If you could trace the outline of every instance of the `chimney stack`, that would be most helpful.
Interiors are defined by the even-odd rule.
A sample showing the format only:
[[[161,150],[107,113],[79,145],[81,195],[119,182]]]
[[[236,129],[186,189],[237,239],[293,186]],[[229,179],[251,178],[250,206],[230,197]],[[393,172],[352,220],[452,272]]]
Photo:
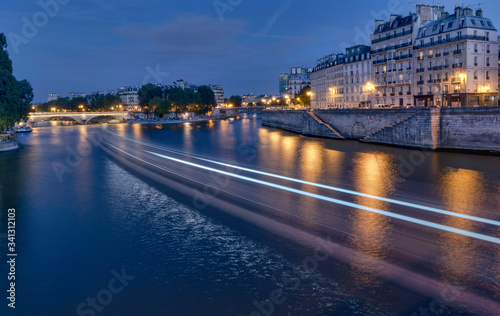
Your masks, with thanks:
[[[458,17],[462,16],[462,8],[458,6],[455,8],[455,16]]]
[[[379,27],[380,26],[384,24],[386,22],[382,20],[375,20],[375,29],[376,31]]]
[[[444,20],[445,20],[449,18],[449,13],[447,12],[442,12],[441,14],[441,18],[439,19]]]
[[[476,16],[479,17],[483,17],[483,13],[482,9],[478,9],[476,12]]]

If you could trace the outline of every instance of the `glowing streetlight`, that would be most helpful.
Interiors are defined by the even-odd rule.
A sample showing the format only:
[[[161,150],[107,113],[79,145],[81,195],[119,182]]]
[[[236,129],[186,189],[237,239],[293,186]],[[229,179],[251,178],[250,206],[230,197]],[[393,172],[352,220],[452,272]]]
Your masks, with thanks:
[[[313,94],[310,90],[308,93],[307,91],[307,96],[311,97],[312,95],[313,97]]]
[[[366,87],[367,90],[371,92],[376,89],[375,88],[375,87],[373,83],[371,82],[367,82]]]

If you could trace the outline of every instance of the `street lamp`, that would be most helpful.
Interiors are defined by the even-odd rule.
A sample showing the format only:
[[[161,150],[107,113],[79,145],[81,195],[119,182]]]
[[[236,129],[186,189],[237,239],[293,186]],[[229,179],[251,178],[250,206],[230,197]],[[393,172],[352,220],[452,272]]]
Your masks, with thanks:
[[[372,92],[375,88],[374,84],[371,82],[367,82],[366,87],[367,90],[371,92]]]
[[[370,101],[372,98],[372,94],[375,89],[375,85],[371,82],[367,82],[366,84],[366,88],[370,93]],[[371,100],[370,103],[371,105]]]

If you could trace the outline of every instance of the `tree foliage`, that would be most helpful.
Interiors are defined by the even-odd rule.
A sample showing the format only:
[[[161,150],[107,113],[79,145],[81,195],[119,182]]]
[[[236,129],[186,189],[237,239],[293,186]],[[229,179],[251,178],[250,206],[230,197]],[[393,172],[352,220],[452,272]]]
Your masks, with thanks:
[[[150,106],[152,111],[156,116],[161,117],[168,114],[172,112],[172,106],[170,101],[162,98],[156,97],[150,101]]]
[[[90,102],[89,109],[92,111],[111,111],[116,110],[119,106],[121,102],[120,98],[118,96],[110,94],[105,94],[107,95],[101,95],[93,97]]]
[[[7,42],[4,34],[0,32],[0,131],[12,126],[18,121],[26,119],[30,110],[30,105],[33,100],[33,90],[31,85],[27,80],[17,81],[13,74],[12,62],[7,51]]]
[[[242,105],[242,98],[243,97],[234,95],[229,98],[229,103],[233,105],[235,107],[241,107]]]
[[[147,106],[152,99],[157,98],[155,97],[162,98],[163,96],[163,92],[162,88],[158,87],[157,85],[151,84],[147,84],[142,86],[138,93],[139,97],[139,104],[142,106]]]
[[[293,103],[297,105],[301,105],[306,107],[310,107],[311,105],[311,98],[309,94],[310,94],[311,90],[310,86],[305,86],[305,87],[301,89],[297,95],[295,95],[295,100],[294,98]]]

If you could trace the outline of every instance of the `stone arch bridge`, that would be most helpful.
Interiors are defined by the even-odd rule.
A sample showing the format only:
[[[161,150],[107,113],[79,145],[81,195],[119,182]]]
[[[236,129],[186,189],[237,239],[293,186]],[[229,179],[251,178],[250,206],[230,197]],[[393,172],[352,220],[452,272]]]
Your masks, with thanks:
[[[83,125],[90,123],[97,118],[103,118],[111,120],[126,120],[130,118],[129,112],[48,112],[46,113],[30,113],[28,122],[33,126],[36,126],[38,122],[49,120],[56,118],[64,119],[73,120]]]

